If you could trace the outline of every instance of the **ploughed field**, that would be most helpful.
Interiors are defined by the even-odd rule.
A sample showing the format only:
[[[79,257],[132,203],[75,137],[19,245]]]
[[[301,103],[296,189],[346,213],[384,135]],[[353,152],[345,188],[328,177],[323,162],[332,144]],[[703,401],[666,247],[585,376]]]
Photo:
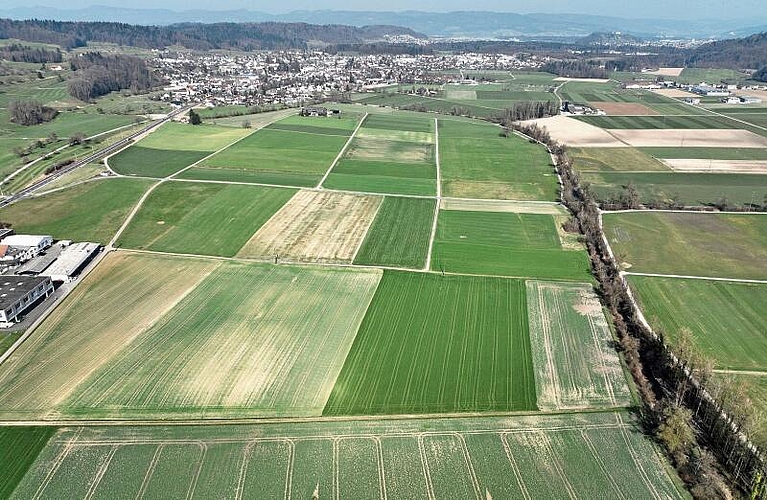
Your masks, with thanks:
[[[339,117],[302,117],[284,112],[259,116],[255,128],[167,124],[109,160],[111,168],[128,178],[93,181],[20,202],[0,212],[17,227],[62,238],[76,236],[115,245],[0,367],[0,420],[45,425],[0,436],[24,452],[7,478],[0,479],[0,494],[14,498],[188,497],[371,498],[419,497],[502,498],[592,498],[601,494],[662,498],[681,496],[654,444],[641,435],[627,409],[634,406],[631,383],[614,348],[611,329],[595,294],[584,244],[562,228],[569,216],[557,200],[557,178],[547,150],[518,136],[503,137],[495,124],[345,105]],[[525,86],[548,86],[526,74],[525,80],[496,87],[448,89],[453,99],[509,98]]]

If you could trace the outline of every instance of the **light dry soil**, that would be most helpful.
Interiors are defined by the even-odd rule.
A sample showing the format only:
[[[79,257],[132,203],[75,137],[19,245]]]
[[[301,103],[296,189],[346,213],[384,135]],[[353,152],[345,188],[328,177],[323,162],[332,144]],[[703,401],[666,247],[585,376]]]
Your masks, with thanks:
[[[306,262],[351,263],[376,215],[382,201],[382,197],[345,194],[317,191],[300,191],[263,226],[252,237],[238,253],[238,257],[271,259],[277,256],[278,260]]]
[[[607,131],[618,139],[635,147],[701,147],[724,148],[767,148],[767,137],[763,137],[746,130],[730,129],[649,129],[645,130],[627,129],[612,129]]]
[[[722,160],[700,159],[663,159],[662,161],[674,171],[685,172],[726,173],[767,174],[767,161],[749,160]]]
[[[556,203],[536,203],[520,201],[506,200],[485,200],[452,198],[443,198],[440,202],[440,210],[447,210],[481,212],[494,212],[517,213],[532,214],[555,215],[562,215],[567,213],[565,209],[560,205]]]
[[[627,147],[626,143],[622,142],[605,130],[600,128],[567,116],[559,115],[552,117],[539,119],[522,122],[524,124],[536,124],[541,127],[545,127],[548,131],[553,139],[561,143],[574,147]]]
[[[658,115],[658,112],[640,103],[614,102],[590,102],[590,104],[598,109],[605,111],[609,115],[624,115],[628,116],[647,115]]]

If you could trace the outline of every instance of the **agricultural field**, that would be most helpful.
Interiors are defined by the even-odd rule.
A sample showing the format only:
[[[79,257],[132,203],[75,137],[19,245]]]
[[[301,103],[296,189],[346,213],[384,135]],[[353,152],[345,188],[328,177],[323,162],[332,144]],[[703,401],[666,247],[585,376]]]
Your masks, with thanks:
[[[300,191],[278,211],[250,238],[237,254],[240,257],[282,261],[340,263],[351,263],[364,239],[367,231],[375,218],[383,197],[336,193],[324,191]]]
[[[328,270],[228,263],[221,265],[166,314],[82,382],[62,404],[63,412],[71,416],[138,418],[198,417],[293,416],[320,415],[372,298],[381,275],[379,270]]]
[[[598,298],[590,285],[534,281],[526,283],[532,355],[534,363],[538,407],[542,410],[580,409],[598,407],[630,406],[632,399],[618,355],[612,344],[613,338]]]
[[[0,395],[0,417],[7,419],[22,419],[60,415],[61,405],[97,368],[109,363],[113,356],[131,342],[168,311],[217,266],[217,262],[162,256],[149,256],[120,253],[108,255],[68,297],[54,310],[43,324],[0,367],[0,382],[4,388]]]
[[[436,196],[436,171],[434,145],[435,141],[434,119],[420,117],[379,114],[372,114],[367,116],[340,161],[336,164],[323,184],[326,188],[367,192]]]
[[[58,239],[63,239],[98,242],[104,244],[108,243],[124,221],[130,211],[150,185],[150,181],[138,179],[100,179],[37,197],[24,199],[0,210],[0,219],[12,225],[17,233],[49,234]]]
[[[682,328],[689,328],[698,347],[716,363],[716,368],[733,370],[764,371],[767,375],[767,313],[764,306],[767,302],[767,285],[746,283],[636,276],[630,276],[629,280],[646,318],[656,331],[662,331],[670,343],[675,343]]]
[[[145,250],[233,257],[257,230],[291,199],[296,191],[291,189],[240,185],[185,182],[167,182],[160,185],[150,194],[117,242],[117,246]]]
[[[631,117],[641,119],[643,115],[709,115],[706,111],[680,102],[657,93],[636,89],[622,89],[614,83],[602,83],[571,81],[564,84],[558,92],[562,99],[578,104],[587,104],[604,109],[610,114],[609,110],[610,106],[616,106],[622,107],[617,114],[623,114],[640,115]],[[619,110],[614,107],[613,111]]]
[[[734,129],[743,128],[743,124],[725,117],[713,115],[693,116],[664,116],[577,116],[576,119],[604,129]]]
[[[31,498],[38,492],[43,498],[106,498],[142,496],[146,498],[216,498],[242,495],[275,498],[419,498],[423,497],[498,498],[560,498],[564,491],[573,498],[591,498],[602,495],[636,498],[685,498],[664,468],[663,460],[649,440],[643,438],[629,414],[596,414],[390,421],[286,423],[267,425],[213,426],[71,427],[57,432],[40,454],[11,498]]]
[[[433,274],[385,271],[382,279],[325,408],[323,415],[442,413],[446,412],[532,410],[536,408],[535,385],[528,332],[527,306],[524,282],[511,279],[459,276],[442,276]]]
[[[0,498],[9,498],[17,486],[34,462],[38,455],[45,447],[49,440],[55,433],[55,428],[38,426],[36,427],[0,427],[0,461],[3,465],[3,473],[0,477]]]
[[[572,148],[567,152],[573,163],[573,167],[580,173],[589,172],[621,172],[628,171],[634,172],[657,171],[666,172],[670,170],[662,162],[640,150],[633,148]]]
[[[440,159],[444,196],[468,198],[488,198],[522,200],[555,200],[557,196],[557,179],[549,155],[543,147],[528,142],[516,136],[502,137],[500,127],[491,124],[445,119],[439,119]]]
[[[343,118],[290,116],[261,129],[234,145],[208,159],[186,172],[183,177],[189,179],[224,180],[305,187],[316,186],[349,139],[357,125],[359,118],[358,114],[345,113]]]
[[[403,267],[420,269],[425,265],[435,208],[435,200],[411,198],[385,197],[354,260],[354,264]]]
[[[607,200],[611,198],[617,198],[627,185],[633,184],[639,194],[641,203],[649,203],[655,200],[668,201],[674,200],[687,206],[703,206],[717,204],[725,200],[728,204],[741,205],[762,203],[767,192],[767,176],[756,174],[715,173],[661,172],[654,173],[646,172],[604,172],[587,172],[582,175],[582,179],[590,184],[592,190],[600,200]]]
[[[635,213],[609,213],[604,215],[605,232],[613,251],[625,269],[635,272],[748,279],[767,279],[767,216],[751,214],[663,213]]]
[[[549,215],[490,212],[449,211],[443,210],[439,212],[437,230],[432,255],[432,269],[443,272],[589,281],[590,279],[590,265],[584,250],[564,250],[554,218]]]
[[[164,125],[151,133],[134,145],[109,158],[109,166],[119,174],[154,177],[167,177],[197,162],[252,132],[246,129],[237,129],[207,125],[191,125],[171,122]]]
[[[709,148],[705,147],[697,148],[692,147],[678,148],[654,148],[641,148],[641,151],[655,158],[670,159],[701,159],[724,160],[738,160],[767,161],[767,149],[753,148]]]

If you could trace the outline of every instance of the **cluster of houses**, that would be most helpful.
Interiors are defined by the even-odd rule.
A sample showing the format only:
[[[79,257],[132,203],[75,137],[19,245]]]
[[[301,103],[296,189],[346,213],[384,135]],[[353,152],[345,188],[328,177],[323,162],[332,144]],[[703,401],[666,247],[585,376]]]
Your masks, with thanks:
[[[720,97],[722,103],[731,104],[758,104],[763,101],[760,97],[743,94],[749,90],[765,90],[765,88],[749,87],[745,88],[741,88],[733,84],[710,84],[703,82],[694,85],[680,84],[674,81],[663,81],[659,82],[634,83],[625,85],[625,89],[643,89],[647,90],[676,89],[681,90],[704,97]],[[684,99],[687,104],[700,104],[700,98],[691,96]],[[734,95],[737,91],[739,95]]]
[[[49,235],[15,234],[13,229],[0,229],[0,329],[12,326],[37,305],[55,291],[55,283],[71,282],[101,250],[100,244],[87,242],[74,243],[66,240],[56,241]]]

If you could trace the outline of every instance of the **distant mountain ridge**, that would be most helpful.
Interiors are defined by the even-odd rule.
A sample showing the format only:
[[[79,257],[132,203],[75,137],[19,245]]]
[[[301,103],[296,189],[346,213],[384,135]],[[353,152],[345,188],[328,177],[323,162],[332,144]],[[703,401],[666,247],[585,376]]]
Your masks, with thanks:
[[[715,19],[702,21],[688,20],[633,19],[575,14],[523,14],[477,11],[463,11],[442,13],[417,11],[389,12],[365,11],[303,10],[280,15],[248,10],[191,10],[179,12],[166,9],[137,9],[99,6],[79,9],[62,9],[39,7],[0,8],[0,16],[15,19],[52,19],[66,21],[116,21],[134,24],[163,26],[180,23],[263,22],[303,22],[313,24],[340,24],[360,27],[372,25],[402,26],[433,37],[484,38],[548,37],[581,37],[596,32],[620,32],[641,37],[700,38],[723,38],[747,35],[767,30],[767,19],[744,19],[740,21],[726,21]]]

